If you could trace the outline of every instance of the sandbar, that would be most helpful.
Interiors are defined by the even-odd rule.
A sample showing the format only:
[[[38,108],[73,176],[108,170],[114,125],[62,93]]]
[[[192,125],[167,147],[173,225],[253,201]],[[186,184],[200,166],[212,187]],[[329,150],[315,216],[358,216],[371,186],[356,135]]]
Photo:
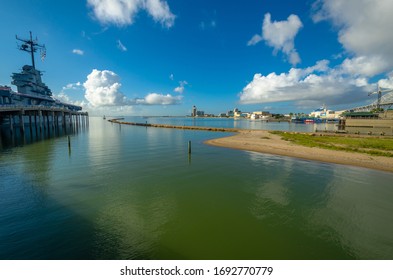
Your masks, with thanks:
[[[305,147],[288,141],[282,140],[279,135],[272,134],[268,131],[254,130],[243,130],[232,136],[222,138],[207,140],[205,143],[209,145],[264,153],[292,157],[309,160],[348,165],[355,166],[384,171],[393,172],[393,157],[375,156],[362,153],[331,150],[314,147]]]

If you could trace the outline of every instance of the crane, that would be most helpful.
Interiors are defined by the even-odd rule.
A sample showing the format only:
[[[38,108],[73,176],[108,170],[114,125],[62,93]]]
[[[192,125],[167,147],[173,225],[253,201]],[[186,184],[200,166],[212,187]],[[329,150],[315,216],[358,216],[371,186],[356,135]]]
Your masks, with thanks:
[[[380,87],[379,83],[377,86],[377,91],[371,92],[367,95],[369,96],[373,94],[378,94],[377,104],[377,108],[378,112],[380,110],[381,102],[382,93],[392,92],[393,90],[393,89],[384,88]]]

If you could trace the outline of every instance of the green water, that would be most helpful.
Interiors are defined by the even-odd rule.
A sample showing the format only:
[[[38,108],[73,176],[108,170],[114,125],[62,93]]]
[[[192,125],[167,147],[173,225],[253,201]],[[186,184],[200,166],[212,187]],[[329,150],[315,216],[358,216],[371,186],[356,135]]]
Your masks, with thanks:
[[[365,169],[213,147],[203,144],[204,140],[229,135],[223,133],[122,126],[111,124],[99,118],[90,118],[90,129],[71,136],[71,154],[65,137],[53,138],[20,147],[4,148],[0,154],[0,259],[393,259],[393,174]],[[192,156],[188,156],[187,143],[192,140]]]

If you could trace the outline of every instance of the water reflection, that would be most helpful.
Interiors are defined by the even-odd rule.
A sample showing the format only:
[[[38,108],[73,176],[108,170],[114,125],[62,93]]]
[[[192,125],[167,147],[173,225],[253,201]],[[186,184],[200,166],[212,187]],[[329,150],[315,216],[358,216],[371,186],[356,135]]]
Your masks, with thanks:
[[[239,119],[229,118],[200,118],[168,117],[151,117],[143,119],[139,117],[125,117],[126,121],[143,123],[147,122],[153,124],[168,124],[175,125],[196,126],[211,127],[230,128],[249,129],[272,130],[290,131],[309,132],[313,132],[316,130],[336,130],[336,125],[333,123],[328,123],[300,124],[288,122],[287,121],[281,122],[272,121],[268,122],[260,120]]]
[[[118,199],[112,203],[107,203],[101,208],[95,221],[96,234],[93,238],[97,245],[96,252],[97,258],[132,259],[152,259],[156,254],[156,250],[160,245],[159,241],[161,237],[165,232],[165,225],[171,220],[172,216],[174,202],[173,197],[165,193],[156,193],[150,194],[141,189],[130,186],[121,194],[117,193],[116,196],[124,198],[120,200]]]
[[[290,227],[301,227],[307,235],[343,249],[349,258],[368,259],[378,259],[391,258],[393,254],[393,219],[391,215],[393,207],[388,197],[393,197],[393,189],[388,184],[392,174],[366,169],[292,159],[284,157],[248,153],[253,164],[264,169],[258,178],[259,182],[255,192],[255,197],[250,211],[256,217],[267,222],[273,218],[278,225],[286,224]],[[279,173],[273,174],[279,168]],[[375,182],[369,178],[375,178]]]
[[[91,121],[90,130],[72,136],[72,156],[68,157],[66,137],[53,139],[2,151],[0,159],[1,182],[0,187],[0,239],[8,241],[0,244],[0,257],[6,256],[30,258],[51,258],[55,255],[62,258],[121,259],[315,259],[392,258],[392,205],[391,174],[369,170],[263,154],[207,146],[202,143],[206,138],[223,137],[224,133],[162,129],[113,125],[99,118]],[[193,145],[192,164],[188,162],[187,144],[190,139]]]
[[[261,180],[256,191],[256,199],[255,204],[252,210],[257,217],[262,218],[269,213],[268,209],[262,209],[266,206],[264,201],[268,200],[274,203],[284,206],[289,205],[288,190],[288,183],[290,179],[290,174],[293,169],[294,159],[286,158],[284,160],[280,160],[276,157],[269,155],[265,155],[252,152],[247,152],[251,161],[257,168],[263,166],[264,169],[268,169],[268,173],[273,172],[278,176],[266,176],[267,171],[263,172],[263,176],[259,176]],[[274,171],[278,169],[278,173]]]
[[[30,125],[26,124],[24,126],[24,131],[21,130],[20,126],[15,126],[11,131],[9,124],[0,124],[0,150],[19,146],[23,146],[29,144],[50,139],[62,137],[68,135],[73,135],[85,131],[88,127],[83,120],[83,122],[76,125],[75,122],[72,126],[68,124],[65,126],[56,124],[55,126],[51,121],[46,125],[41,127],[37,124]]]
[[[310,218],[314,224],[320,227],[329,227],[335,231],[341,244],[349,249],[357,258],[364,259],[382,259],[388,256],[393,256],[393,218],[391,214],[393,211],[393,205],[385,198],[393,197],[393,188],[389,187],[384,183],[391,175],[386,173],[363,169],[352,168],[344,169],[339,167],[334,169],[334,175],[332,179],[325,190],[326,204],[323,208],[315,209]],[[370,184],[369,177],[375,178],[375,183]]]

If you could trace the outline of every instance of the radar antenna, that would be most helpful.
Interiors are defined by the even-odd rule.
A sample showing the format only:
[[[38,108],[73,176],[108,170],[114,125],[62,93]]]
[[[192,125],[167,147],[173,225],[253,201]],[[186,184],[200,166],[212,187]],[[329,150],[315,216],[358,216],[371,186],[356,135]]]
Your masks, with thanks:
[[[25,51],[31,54],[32,64],[32,66],[35,70],[35,66],[34,53],[38,50],[40,50],[42,61],[46,56],[46,50],[45,45],[42,45],[38,44],[38,42],[37,37],[34,41],[32,37],[32,33],[30,30],[30,37],[29,39],[25,39],[19,38],[16,34],[16,38],[17,40],[22,42],[22,44],[17,46],[19,47],[18,48],[23,51]]]

